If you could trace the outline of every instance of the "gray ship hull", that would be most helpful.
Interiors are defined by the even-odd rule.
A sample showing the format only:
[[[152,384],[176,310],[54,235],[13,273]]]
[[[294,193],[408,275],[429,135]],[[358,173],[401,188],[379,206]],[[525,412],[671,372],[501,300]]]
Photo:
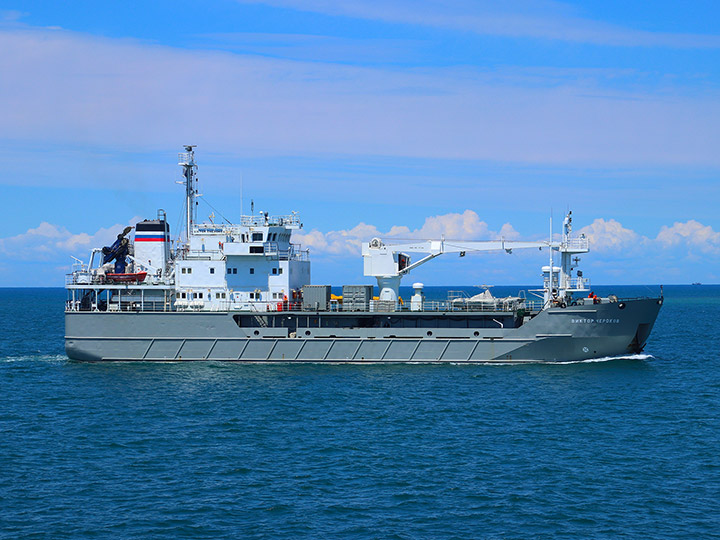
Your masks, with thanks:
[[[387,328],[363,328],[354,326],[339,314],[322,312],[278,315],[287,319],[323,320],[324,325],[300,327],[268,326],[263,315],[251,315],[259,322],[252,326],[241,325],[237,312],[171,312],[66,312],[66,356],[77,361],[201,361],[351,363],[408,363],[565,362],[632,354],[642,351],[662,304],[661,297],[547,309],[513,327],[507,327],[508,313],[486,314],[484,320],[497,322],[494,328],[473,326],[466,315],[445,313],[446,323],[429,329],[418,323],[418,315],[411,312],[380,314],[389,320]],[[412,316],[415,326],[408,325]]]

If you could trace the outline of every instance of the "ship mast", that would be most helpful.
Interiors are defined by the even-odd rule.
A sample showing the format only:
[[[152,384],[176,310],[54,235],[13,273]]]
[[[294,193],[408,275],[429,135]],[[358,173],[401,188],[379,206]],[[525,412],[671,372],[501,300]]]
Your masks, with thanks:
[[[183,173],[184,181],[179,183],[186,185],[186,242],[189,244],[196,213],[195,202],[195,198],[197,194],[196,184],[197,180],[196,174],[197,166],[194,160],[194,149],[197,145],[184,145],[186,152],[179,154],[179,165],[183,167]]]

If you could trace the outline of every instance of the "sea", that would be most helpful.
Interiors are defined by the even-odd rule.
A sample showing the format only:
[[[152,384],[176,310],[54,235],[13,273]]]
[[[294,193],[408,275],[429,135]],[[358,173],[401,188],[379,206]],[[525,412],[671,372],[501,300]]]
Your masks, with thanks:
[[[0,289],[0,538],[45,539],[195,539],[451,539],[602,538],[615,539],[720,538],[720,285],[664,286],[665,302],[643,355],[566,364],[496,365],[249,365],[222,363],[81,363],[67,360],[63,347],[63,289]],[[598,287],[595,292],[626,297],[659,295],[659,287]],[[495,296],[517,293],[517,287],[493,288]],[[440,299],[448,290],[437,287],[426,290]]]

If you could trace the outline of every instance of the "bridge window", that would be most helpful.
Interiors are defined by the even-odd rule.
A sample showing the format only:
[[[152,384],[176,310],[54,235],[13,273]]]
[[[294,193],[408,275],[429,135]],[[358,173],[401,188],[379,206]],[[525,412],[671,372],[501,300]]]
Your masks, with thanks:
[[[209,270],[210,274],[214,274],[215,272],[215,268],[211,267]]]
[[[277,275],[278,271],[278,269],[276,268],[272,268],[272,274]]]
[[[259,233],[252,233],[252,241],[255,242],[262,242],[263,240],[263,233],[261,232]]]
[[[250,268],[249,271],[250,274],[254,274],[255,273],[255,269],[254,268]]]

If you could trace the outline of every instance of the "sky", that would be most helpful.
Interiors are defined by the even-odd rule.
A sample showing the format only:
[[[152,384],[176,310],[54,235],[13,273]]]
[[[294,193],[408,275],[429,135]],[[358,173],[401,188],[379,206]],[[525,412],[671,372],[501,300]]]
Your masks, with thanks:
[[[575,230],[589,236],[592,248],[580,265],[595,284],[720,283],[720,4],[715,0],[674,1],[432,0],[273,0],[52,2],[0,0],[0,184],[3,204],[0,235],[0,286],[62,286],[75,256],[87,260],[90,248],[109,244],[123,227],[166,210],[174,233],[181,222],[183,195],[176,155],[185,144],[197,144],[201,198],[199,217],[221,216],[235,222],[253,206],[276,215],[299,211],[305,226],[294,239],[311,252],[313,284],[370,283],[362,274],[361,243],[374,237],[475,240],[540,240],[549,237],[551,216],[557,234],[564,214],[572,208]],[[441,257],[413,271],[409,280],[431,285],[538,284],[547,253],[524,252]]]

